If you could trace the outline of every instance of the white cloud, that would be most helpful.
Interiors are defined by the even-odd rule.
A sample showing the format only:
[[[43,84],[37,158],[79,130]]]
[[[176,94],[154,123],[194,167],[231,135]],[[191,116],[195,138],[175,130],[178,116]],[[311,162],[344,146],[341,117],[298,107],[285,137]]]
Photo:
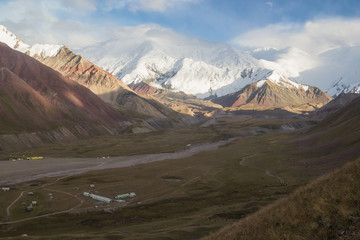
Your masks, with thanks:
[[[274,3],[270,1],[268,1],[264,3],[269,6],[271,9],[274,5]]]
[[[1,4],[0,24],[4,25],[11,31],[18,36],[28,44],[40,43],[59,44],[65,44],[72,48],[77,48],[87,44],[91,44],[103,40],[103,35],[104,29],[100,26],[94,26],[80,21],[83,14],[96,10],[96,4],[95,0],[54,0],[50,1],[46,0],[12,0]],[[67,16],[74,16],[77,20],[71,19],[67,20]]]
[[[182,4],[185,4],[190,3],[188,4],[196,3],[201,1],[203,0],[105,0],[103,4],[102,3],[102,8],[107,11],[114,10],[123,9],[127,9],[133,12],[143,11],[144,12],[164,12],[169,9]]]
[[[39,43],[58,44],[64,44],[72,48],[79,48],[112,38],[116,36],[113,30],[120,25],[107,22],[106,27],[93,21],[89,21],[88,17],[92,14],[97,15],[96,11],[127,10],[135,12],[143,11],[164,13],[170,9],[174,9],[190,4],[197,3],[205,0],[50,0],[5,0],[1,2],[0,17],[0,24],[4,25],[11,31],[29,44]]]
[[[360,46],[360,19],[328,18],[330,19],[324,19],[306,22],[305,24],[298,24],[294,23],[270,25],[264,28],[256,29],[241,35],[232,40],[232,42],[242,47],[255,48],[270,47],[280,49],[290,47],[295,47],[312,54],[317,54],[335,48],[345,46]]]

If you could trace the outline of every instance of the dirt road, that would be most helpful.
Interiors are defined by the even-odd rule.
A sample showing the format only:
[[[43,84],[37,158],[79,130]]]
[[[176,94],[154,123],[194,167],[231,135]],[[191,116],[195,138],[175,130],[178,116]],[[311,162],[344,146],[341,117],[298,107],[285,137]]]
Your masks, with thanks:
[[[46,177],[66,176],[79,174],[95,170],[126,167],[159,161],[184,158],[189,157],[200,152],[215,149],[236,139],[234,138],[214,143],[208,143],[197,145],[182,151],[171,153],[151,154],[134,156],[112,157],[88,158],[47,158],[36,160],[26,160],[13,162],[11,161],[0,161],[0,185],[7,185],[21,182],[34,180]]]

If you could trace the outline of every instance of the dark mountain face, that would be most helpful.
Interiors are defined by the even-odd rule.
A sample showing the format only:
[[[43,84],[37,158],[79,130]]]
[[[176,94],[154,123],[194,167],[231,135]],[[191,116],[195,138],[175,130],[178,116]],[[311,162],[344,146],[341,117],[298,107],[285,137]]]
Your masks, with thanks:
[[[322,107],[312,114],[312,117],[317,118],[324,118],[331,115],[333,113],[337,111],[343,107],[350,103],[355,99],[360,96],[359,94],[355,93],[341,93],[335,98],[331,101]]]
[[[1,70],[0,81],[1,86],[0,93],[1,93],[0,100],[1,122],[5,124],[11,129],[16,129],[20,131],[34,131],[38,130],[51,129],[55,126],[80,124],[83,125],[104,125],[114,130],[119,130],[127,126],[129,119],[104,102],[98,97],[86,88],[44,65],[31,57],[10,48],[6,44],[0,43],[0,66]]]

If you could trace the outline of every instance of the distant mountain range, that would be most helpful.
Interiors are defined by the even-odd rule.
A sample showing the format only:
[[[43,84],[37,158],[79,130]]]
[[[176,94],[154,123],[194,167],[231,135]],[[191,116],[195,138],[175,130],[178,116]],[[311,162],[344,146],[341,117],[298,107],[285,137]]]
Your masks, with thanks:
[[[278,50],[272,48],[262,49],[258,49],[249,53],[253,56],[258,59],[267,67],[278,71],[286,76],[291,80],[299,83],[311,85],[318,87],[330,95],[334,97],[342,93],[360,93],[360,46],[349,46],[347,47],[340,47],[328,50],[319,54],[308,53],[295,48],[287,48]]]
[[[124,31],[118,38],[99,43],[79,50],[80,53],[127,84],[145,82],[157,88],[170,89],[174,91],[182,91],[188,94],[192,94],[200,98],[205,98],[211,95],[221,96],[238,91],[247,85],[265,79],[270,73],[274,71],[284,79],[303,84],[319,87],[330,95],[335,96],[342,92],[358,92],[360,83],[358,68],[356,64],[360,59],[360,55],[356,47],[352,48],[340,48],[330,50],[317,56],[310,54],[295,48],[288,48],[279,50],[273,49],[261,49],[249,52],[243,52],[227,44],[210,42],[184,36],[167,29],[156,26],[139,26],[139,27],[124,29]]]
[[[298,49],[290,48],[280,50],[272,49],[260,49],[250,52],[243,52],[227,44],[210,42],[184,36],[167,29],[156,26],[142,26],[124,29],[123,33],[118,33],[118,38],[99,43],[76,51],[83,55],[78,55],[64,45],[33,44],[29,46],[4,27],[0,26],[0,40],[15,49],[25,53],[87,87],[105,101],[114,105],[137,111],[153,117],[164,118],[172,117],[182,121],[171,109],[163,106],[164,104],[180,112],[187,113],[185,109],[194,104],[182,104],[177,95],[175,104],[168,92],[182,92],[190,96],[182,99],[190,99],[192,94],[201,99],[210,99],[214,102],[225,107],[234,107],[246,109],[269,109],[289,107],[300,107],[309,106],[307,110],[314,110],[329,102],[332,98],[315,86],[319,86],[330,94],[334,96],[342,92],[358,92],[360,83],[357,74],[356,62],[351,61],[357,59],[357,48],[349,49],[334,49],[315,57]],[[343,58],[342,65],[335,67],[337,58]],[[164,90],[167,97],[163,98]],[[190,115],[196,114],[191,111]],[[159,105],[156,101],[163,103]]]

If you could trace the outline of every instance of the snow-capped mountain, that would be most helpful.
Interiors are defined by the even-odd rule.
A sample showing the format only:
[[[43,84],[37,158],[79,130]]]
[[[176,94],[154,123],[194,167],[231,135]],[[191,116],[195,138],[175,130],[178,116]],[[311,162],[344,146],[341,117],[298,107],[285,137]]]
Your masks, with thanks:
[[[331,95],[337,95],[343,92],[347,93],[349,92],[360,93],[360,46],[356,46],[354,47],[342,47],[330,50],[323,53],[318,56],[319,60],[322,63],[316,67],[303,72],[295,80],[302,83],[311,84],[316,83],[316,85]]]
[[[289,78],[295,78],[299,76],[301,72],[317,67],[320,63],[318,59],[308,53],[297,48],[290,47],[288,48],[278,50],[273,48],[256,49],[250,54],[261,62],[265,67],[276,70]]]
[[[273,71],[249,54],[241,51],[227,44],[210,42],[184,36],[167,29],[156,26],[141,26],[134,28],[127,28],[115,39],[93,45],[79,50],[81,54],[106,70],[113,74],[127,84],[145,82],[155,87],[180,91],[202,98],[208,97],[211,95],[222,96],[239,90],[243,87],[250,83],[265,79]]]
[[[242,109],[253,110],[267,109],[284,108],[288,110],[300,112],[305,111],[312,111],[322,106],[331,100],[333,98],[316,87],[298,84],[288,80],[273,72],[266,79],[250,84],[238,91],[218,98],[212,99],[212,101],[225,107],[237,107]]]
[[[63,45],[40,44],[29,45],[25,43],[21,40],[14,34],[8,30],[5,26],[1,25],[0,26],[0,41],[5,43],[6,44],[10,47],[23,53],[25,53],[31,56],[45,57],[49,57],[57,55],[63,46]]]
[[[330,95],[335,96],[343,92],[351,92],[360,93],[360,47],[355,46],[353,47],[340,47],[326,51],[318,55],[311,54],[296,48],[276,49],[273,48],[257,49],[251,52],[251,55],[260,60],[263,64],[266,67],[277,70],[295,82],[312,85],[316,86],[327,92]]]

